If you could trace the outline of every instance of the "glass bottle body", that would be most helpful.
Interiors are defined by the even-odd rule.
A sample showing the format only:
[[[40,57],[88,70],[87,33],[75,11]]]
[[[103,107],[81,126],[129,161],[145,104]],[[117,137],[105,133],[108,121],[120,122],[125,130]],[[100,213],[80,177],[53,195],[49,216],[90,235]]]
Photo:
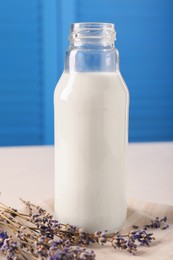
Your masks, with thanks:
[[[126,155],[128,132],[128,108],[129,98],[127,89],[118,67],[118,53],[110,43],[112,39],[105,39],[96,38],[98,28],[94,28],[90,32],[91,24],[88,25],[87,36],[85,40],[84,34],[76,37],[66,56],[65,69],[59,81],[55,90],[54,100],[55,122],[55,214],[60,222],[67,223],[83,228],[89,232],[108,229],[110,233],[120,229],[125,220],[127,207],[126,202]],[[105,31],[100,33],[105,35]],[[79,42],[75,39],[79,37]],[[101,24],[95,24],[96,27]],[[81,25],[86,27],[86,24]],[[74,34],[74,27],[72,31]]]

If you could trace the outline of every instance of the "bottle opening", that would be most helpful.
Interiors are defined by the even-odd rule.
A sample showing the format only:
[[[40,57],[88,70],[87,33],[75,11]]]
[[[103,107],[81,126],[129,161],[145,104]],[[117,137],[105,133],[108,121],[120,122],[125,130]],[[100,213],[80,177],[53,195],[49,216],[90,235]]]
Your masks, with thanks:
[[[88,22],[84,23],[74,23],[71,25],[71,29],[69,37],[70,43],[82,41],[89,42],[93,42],[104,41],[111,44],[112,43],[113,44],[116,39],[116,35],[115,28],[114,24],[110,23],[91,22]]]

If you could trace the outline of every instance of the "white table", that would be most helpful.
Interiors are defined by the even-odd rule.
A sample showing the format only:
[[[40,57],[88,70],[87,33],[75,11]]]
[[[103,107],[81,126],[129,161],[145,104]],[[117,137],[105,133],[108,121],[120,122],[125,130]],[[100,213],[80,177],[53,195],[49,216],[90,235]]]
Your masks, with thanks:
[[[20,197],[37,203],[38,202],[53,198],[54,194],[54,151],[52,146],[32,146],[28,147],[12,147],[8,148],[0,147],[0,188],[1,196],[0,200],[5,203],[14,207],[20,207],[20,201],[17,199]],[[173,143],[139,143],[135,144],[129,144],[128,153],[128,197],[149,201],[168,204],[173,204]]]

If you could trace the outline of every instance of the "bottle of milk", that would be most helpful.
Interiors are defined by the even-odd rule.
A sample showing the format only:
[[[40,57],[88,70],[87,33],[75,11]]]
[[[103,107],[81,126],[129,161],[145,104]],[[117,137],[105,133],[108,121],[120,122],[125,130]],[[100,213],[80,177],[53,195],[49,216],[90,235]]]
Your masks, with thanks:
[[[75,226],[83,228],[86,232],[93,232],[97,230],[107,230],[111,233],[120,229],[125,221],[127,208],[126,197],[126,153],[128,138],[128,118],[129,96],[127,88],[119,70],[119,57],[117,49],[114,48],[114,43],[116,36],[114,25],[109,23],[75,23],[71,25],[71,30],[69,38],[70,44],[66,54],[64,71],[56,87],[54,95],[55,147],[55,214],[58,220],[62,223],[68,223]]]

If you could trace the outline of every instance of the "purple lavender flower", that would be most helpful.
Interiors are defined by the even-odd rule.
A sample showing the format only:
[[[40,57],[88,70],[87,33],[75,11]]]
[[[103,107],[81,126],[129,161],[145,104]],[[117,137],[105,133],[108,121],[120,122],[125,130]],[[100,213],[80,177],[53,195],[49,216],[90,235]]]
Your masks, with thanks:
[[[0,231],[0,247],[3,245],[4,241],[4,240],[8,238],[7,232],[3,231]]]
[[[17,259],[18,249],[18,247],[17,242],[12,240],[12,238],[9,238],[9,237],[5,239],[3,245],[1,247],[2,254],[3,252],[6,256],[6,259],[8,260]]]
[[[49,260],[57,260],[61,259],[66,260],[72,260],[76,259],[87,260],[93,260],[95,259],[95,255],[93,250],[89,251],[88,251],[84,248],[77,246],[72,246],[61,249],[58,249],[54,255],[52,256],[50,256]]]
[[[67,252],[64,251],[66,250],[61,250],[59,248],[53,256],[50,256],[49,260],[68,260],[73,259],[73,256],[71,255]]]
[[[148,233],[144,230],[139,230],[137,231],[131,232],[131,234],[133,234],[130,238],[133,242],[137,241],[139,242],[141,246],[145,246],[145,245],[149,246],[152,241],[152,240],[156,239],[153,237],[153,233]]]

